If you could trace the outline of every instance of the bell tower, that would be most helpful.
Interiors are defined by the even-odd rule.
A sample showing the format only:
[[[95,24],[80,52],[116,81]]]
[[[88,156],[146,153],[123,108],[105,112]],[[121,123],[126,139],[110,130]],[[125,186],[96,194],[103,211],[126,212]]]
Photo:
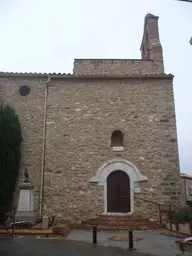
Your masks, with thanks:
[[[141,58],[144,59],[148,60],[152,60],[155,62],[161,62],[163,66],[163,53],[161,44],[159,36],[158,19],[160,18],[151,14],[147,14],[145,17],[144,26],[143,37],[140,50],[141,50]]]

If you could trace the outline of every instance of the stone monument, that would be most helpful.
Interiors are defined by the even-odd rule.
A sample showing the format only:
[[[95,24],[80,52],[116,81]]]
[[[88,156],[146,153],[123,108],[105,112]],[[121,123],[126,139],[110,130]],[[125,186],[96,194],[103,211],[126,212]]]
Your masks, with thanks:
[[[29,176],[26,168],[25,167],[24,177],[25,175],[24,182],[20,183],[19,186],[20,191],[19,192],[19,199],[17,211],[15,218],[16,221],[28,221],[32,224],[35,224],[36,218],[37,220],[37,215],[34,211],[33,196],[33,186],[30,182],[29,180]]]

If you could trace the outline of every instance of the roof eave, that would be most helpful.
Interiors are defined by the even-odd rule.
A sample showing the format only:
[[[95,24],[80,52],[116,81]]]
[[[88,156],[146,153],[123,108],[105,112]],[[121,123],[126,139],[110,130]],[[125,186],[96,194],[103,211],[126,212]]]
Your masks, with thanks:
[[[49,77],[52,79],[173,79],[174,76],[171,74],[141,74],[135,75],[137,74],[132,75],[128,74],[123,75],[121,74],[117,74],[113,75],[109,74],[72,74],[54,74],[28,73],[0,73],[0,78],[3,77],[23,78],[45,78]]]

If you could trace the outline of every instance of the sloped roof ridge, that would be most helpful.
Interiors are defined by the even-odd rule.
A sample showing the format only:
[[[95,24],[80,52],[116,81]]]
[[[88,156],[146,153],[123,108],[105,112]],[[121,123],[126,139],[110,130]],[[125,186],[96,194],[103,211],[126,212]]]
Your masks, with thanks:
[[[100,74],[102,73],[88,73],[90,74],[84,73],[73,73],[75,74],[69,73],[41,73],[33,72],[35,73],[29,72],[0,72],[0,76],[19,76],[23,77],[33,76],[38,77],[36,76],[42,77],[42,76],[46,77],[50,76],[51,77],[75,77],[79,76],[84,77],[119,77],[117,76],[125,77],[146,76],[146,77],[149,76],[149,77],[154,76],[174,76],[171,74],[167,74],[163,73],[161,74],[157,73],[145,74],[140,73],[136,74],[127,74],[117,73],[113,74],[107,73]]]

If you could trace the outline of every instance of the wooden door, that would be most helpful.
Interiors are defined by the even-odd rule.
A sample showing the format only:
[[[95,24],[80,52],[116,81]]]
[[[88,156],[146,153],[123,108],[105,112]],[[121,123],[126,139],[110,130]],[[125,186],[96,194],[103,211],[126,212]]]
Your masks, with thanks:
[[[115,213],[116,212],[121,213],[125,213],[130,212],[130,181],[128,175],[123,171],[118,170],[113,172],[108,176],[107,181],[107,212]]]

